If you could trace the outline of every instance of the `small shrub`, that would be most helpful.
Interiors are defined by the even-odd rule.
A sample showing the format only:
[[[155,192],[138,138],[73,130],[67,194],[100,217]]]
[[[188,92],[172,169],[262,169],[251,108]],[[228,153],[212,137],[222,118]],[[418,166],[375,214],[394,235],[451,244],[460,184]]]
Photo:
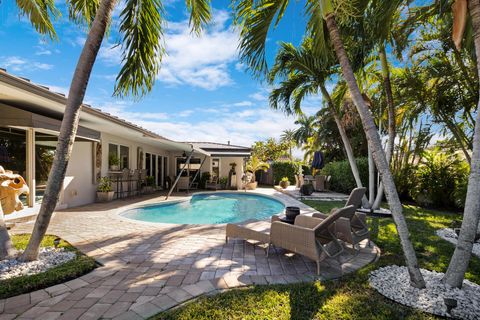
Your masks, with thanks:
[[[289,182],[289,178],[287,177],[283,177],[281,180],[281,182]]]
[[[98,186],[97,187],[97,191],[102,192],[109,192],[113,191],[111,178],[107,177],[102,177],[99,182]]]
[[[424,152],[423,159],[419,165],[416,174],[417,183],[415,188],[412,189],[412,196],[419,205],[445,208],[458,207],[463,207],[466,193],[466,181],[468,174],[468,165],[460,159],[458,155],[454,153],[443,152],[439,149],[429,150]]]
[[[203,172],[199,180],[199,187],[200,189],[204,189],[206,188],[206,184],[210,179],[211,177],[210,172]]]
[[[219,183],[223,186],[226,187],[226,186],[228,182],[228,177],[222,177],[219,179]]]
[[[343,193],[348,194],[357,186],[348,161],[344,160],[342,161],[336,161],[328,163],[321,171],[321,175],[331,176],[330,186],[330,190]],[[368,188],[368,160],[365,158],[358,158],[356,161],[357,165],[363,185]]]
[[[155,177],[153,176],[147,176],[146,178],[146,182],[147,186],[154,186],[155,184]]]

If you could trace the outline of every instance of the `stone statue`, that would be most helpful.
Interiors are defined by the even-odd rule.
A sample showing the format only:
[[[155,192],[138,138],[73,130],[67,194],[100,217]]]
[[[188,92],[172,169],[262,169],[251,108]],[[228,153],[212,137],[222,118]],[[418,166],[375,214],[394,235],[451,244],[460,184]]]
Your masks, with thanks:
[[[23,210],[23,204],[19,198],[20,195],[29,193],[29,189],[22,176],[15,174],[11,171],[7,171],[0,165],[0,260],[8,256],[12,256],[14,252],[4,220],[4,214],[10,214],[15,211]]]

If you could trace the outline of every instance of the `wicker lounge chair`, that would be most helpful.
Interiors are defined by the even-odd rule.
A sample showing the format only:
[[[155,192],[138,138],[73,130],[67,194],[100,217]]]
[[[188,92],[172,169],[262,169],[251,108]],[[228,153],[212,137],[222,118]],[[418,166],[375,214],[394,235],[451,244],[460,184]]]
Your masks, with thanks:
[[[365,239],[369,239],[369,230],[366,221],[366,217],[365,213],[355,212],[352,215],[341,219],[335,224],[335,233],[338,238],[345,242],[351,244],[355,248],[358,243]],[[345,206],[354,206],[356,211],[361,206],[362,200],[367,188],[355,188],[351,193]],[[318,213],[314,213],[313,216],[319,218],[325,219],[329,215]]]
[[[327,257],[335,257],[343,252],[343,247],[339,240],[336,238],[334,225],[340,218],[352,215],[356,211],[353,206],[338,209],[325,219],[316,218],[308,216],[302,215],[297,216],[293,225],[278,221],[278,217],[272,216],[272,222],[264,221],[250,221],[240,224],[227,224],[226,229],[226,241],[230,238],[235,238],[250,239],[280,247],[292,252],[303,255],[313,260],[317,263],[317,275],[320,271],[320,262]],[[333,254],[326,248],[332,243],[337,249]]]
[[[317,275],[320,275],[320,262],[327,257],[334,258],[341,254],[344,250],[343,246],[333,232],[335,224],[339,219],[352,215],[355,211],[354,206],[348,206],[337,210],[325,219],[318,218],[302,215],[296,217],[294,225],[276,221],[272,223],[270,237],[270,243],[275,246],[280,247],[292,252],[303,255],[315,261],[317,265]],[[333,254],[330,250],[331,245],[337,248]]]

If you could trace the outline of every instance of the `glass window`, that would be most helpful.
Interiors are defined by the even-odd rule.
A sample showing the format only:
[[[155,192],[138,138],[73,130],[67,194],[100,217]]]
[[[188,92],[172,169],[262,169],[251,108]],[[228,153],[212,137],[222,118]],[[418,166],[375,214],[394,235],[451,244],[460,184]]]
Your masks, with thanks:
[[[109,144],[109,162],[110,162],[110,158],[113,157],[117,158],[119,161],[119,166],[121,170],[127,168],[128,170],[129,166],[129,147],[121,145],[113,144]],[[111,165],[110,163],[108,164]]]
[[[128,168],[129,168],[129,148],[125,146],[120,146],[120,159],[121,169]]]
[[[215,177],[219,178],[220,174],[220,159],[216,158],[212,159],[212,178]]]

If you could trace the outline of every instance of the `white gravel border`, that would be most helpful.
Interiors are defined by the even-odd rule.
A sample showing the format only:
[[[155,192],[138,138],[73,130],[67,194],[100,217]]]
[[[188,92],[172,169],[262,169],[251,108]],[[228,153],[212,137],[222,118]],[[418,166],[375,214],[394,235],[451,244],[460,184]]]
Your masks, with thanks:
[[[444,228],[446,229],[440,229],[436,231],[436,234],[443,239],[455,245],[457,244],[457,239],[458,237],[456,233],[453,229],[449,228]],[[473,244],[472,253],[478,257],[480,258],[480,242],[479,244],[478,242]]]
[[[472,320],[476,319],[480,319],[480,286],[465,279],[462,289],[453,288],[441,282],[444,274],[422,269],[420,270],[426,282],[426,289],[418,289],[410,286],[410,280],[407,267],[393,265],[380,268],[370,273],[369,281],[371,286],[376,289],[379,293],[394,301],[407,306],[419,309],[426,312],[441,316]],[[444,302],[444,298],[452,298],[457,300],[458,305],[448,315],[447,308]]]
[[[50,247],[45,247],[40,249],[38,260],[29,262],[20,262],[16,259],[0,260],[0,280],[4,280],[22,276],[38,274],[46,271],[61,264],[65,263],[75,258],[76,254],[75,252],[67,251],[63,248],[57,249]]]

